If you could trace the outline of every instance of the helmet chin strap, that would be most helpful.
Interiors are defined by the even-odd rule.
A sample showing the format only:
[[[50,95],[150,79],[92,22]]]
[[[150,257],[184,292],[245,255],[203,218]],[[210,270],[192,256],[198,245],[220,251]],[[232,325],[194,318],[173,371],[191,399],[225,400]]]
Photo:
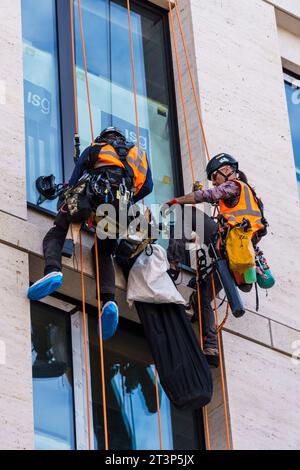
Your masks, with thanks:
[[[235,172],[233,169],[232,172],[230,174],[226,175],[220,170],[217,170],[217,174],[218,172],[225,180],[225,182],[227,182],[231,176],[235,174]]]

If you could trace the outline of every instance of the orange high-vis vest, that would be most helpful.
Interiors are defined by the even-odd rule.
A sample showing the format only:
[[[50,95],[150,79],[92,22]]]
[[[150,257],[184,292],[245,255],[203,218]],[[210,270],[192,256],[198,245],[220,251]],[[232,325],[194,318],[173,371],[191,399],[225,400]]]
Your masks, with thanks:
[[[130,166],[133,172],[133,176],[134,194],[138,194],[145,182],[148,168],[148,164],[146,152],[140,150],[134,145],[129,151],[126,157],[126,161]],[[118,154],[113,146],[108,144],[101,147],[98,157],[98,161],[107,165],[113,165],[125,168],[124,164],[122,162],[122,158]]]
[[[234,181],[239,184],[241,190],[239,199],[237,204],[233,207],[228,207],[225,200],[220,200],[219,204],[220,210],[220,214],[227,221],[228,225],[232,227],[243,222],[243,219],[248,219],[251,224],[252,230],[256,232],[264,228],[262,221],[262,213],[257,202],[252,190],[247,184],[237,180]]]

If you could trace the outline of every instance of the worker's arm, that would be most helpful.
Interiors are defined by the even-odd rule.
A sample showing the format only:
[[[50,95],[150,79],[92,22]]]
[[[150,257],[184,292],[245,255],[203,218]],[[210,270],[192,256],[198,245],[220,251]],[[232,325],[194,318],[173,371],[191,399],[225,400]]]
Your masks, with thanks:
[[[69,186],[74,186],[82,176],[85,170],[90,169],[94,164],[97,158],[97,153],[98,155],[99,151],[98,147],[94,146],[88,146],[82,153],[77,161],[69,182]]]
[[[167,204],[171,204],[170,203],[183,205],[188,204],[195,204],[196,202],[195,196],[195,192],[194,192],[187,195],[180,197],[177,198],[172,201],[171,201]]]
[[[90,147],[87,147],[82,153],[77,161],[69,182],[69,186],[73,186],[76,184],[83,174],[83,173],[86,168],[86,160],[89,154]]]
[[[205,202],[210,203],[216,203],[220,201],[220,198],[224,200],[233,198],[239,196],[240,192],[240,187],[236,182],[232,181],[228,181],[211,189],[205,189],[194,192],[184,196],[180,197],[168,202],[167,204],[171,205],[176,203],[181,205],[188,204],[196,204]]]
[[[136,203],[144,198],[150,194],[153,190],[153,181],[151,169],[149,162],[149,159],[148,162],[148,166],[145,183],[144,184],[136,196],[133,196],[133,202]]]

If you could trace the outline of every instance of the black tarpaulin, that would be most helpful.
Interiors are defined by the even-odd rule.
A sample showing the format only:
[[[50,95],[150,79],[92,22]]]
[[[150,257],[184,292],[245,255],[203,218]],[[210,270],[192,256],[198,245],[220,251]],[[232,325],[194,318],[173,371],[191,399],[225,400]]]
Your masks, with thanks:
[[[212,398],[213,387],[211,373],[205,357],[201,350],[196,337],[183,306],[175,304],[154,304],[134,302],[144,330],[160,379],[161,384],[170,401],[177,407],[183,409],[198,409],[209,403]]]

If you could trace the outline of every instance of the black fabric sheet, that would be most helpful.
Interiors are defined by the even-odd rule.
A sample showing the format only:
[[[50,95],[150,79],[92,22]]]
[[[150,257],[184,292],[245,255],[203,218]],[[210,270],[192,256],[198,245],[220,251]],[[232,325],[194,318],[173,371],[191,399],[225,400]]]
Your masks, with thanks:
[[[211,373],[205,357],[201,350],[198,342],[183,306],[175,304],[152,304],[140,302],[134,302],[144,330],[160,379],[161,384],[170,401],[177,407],[181,409],[198,409],[209,403],[212,398],[213,387]]]

